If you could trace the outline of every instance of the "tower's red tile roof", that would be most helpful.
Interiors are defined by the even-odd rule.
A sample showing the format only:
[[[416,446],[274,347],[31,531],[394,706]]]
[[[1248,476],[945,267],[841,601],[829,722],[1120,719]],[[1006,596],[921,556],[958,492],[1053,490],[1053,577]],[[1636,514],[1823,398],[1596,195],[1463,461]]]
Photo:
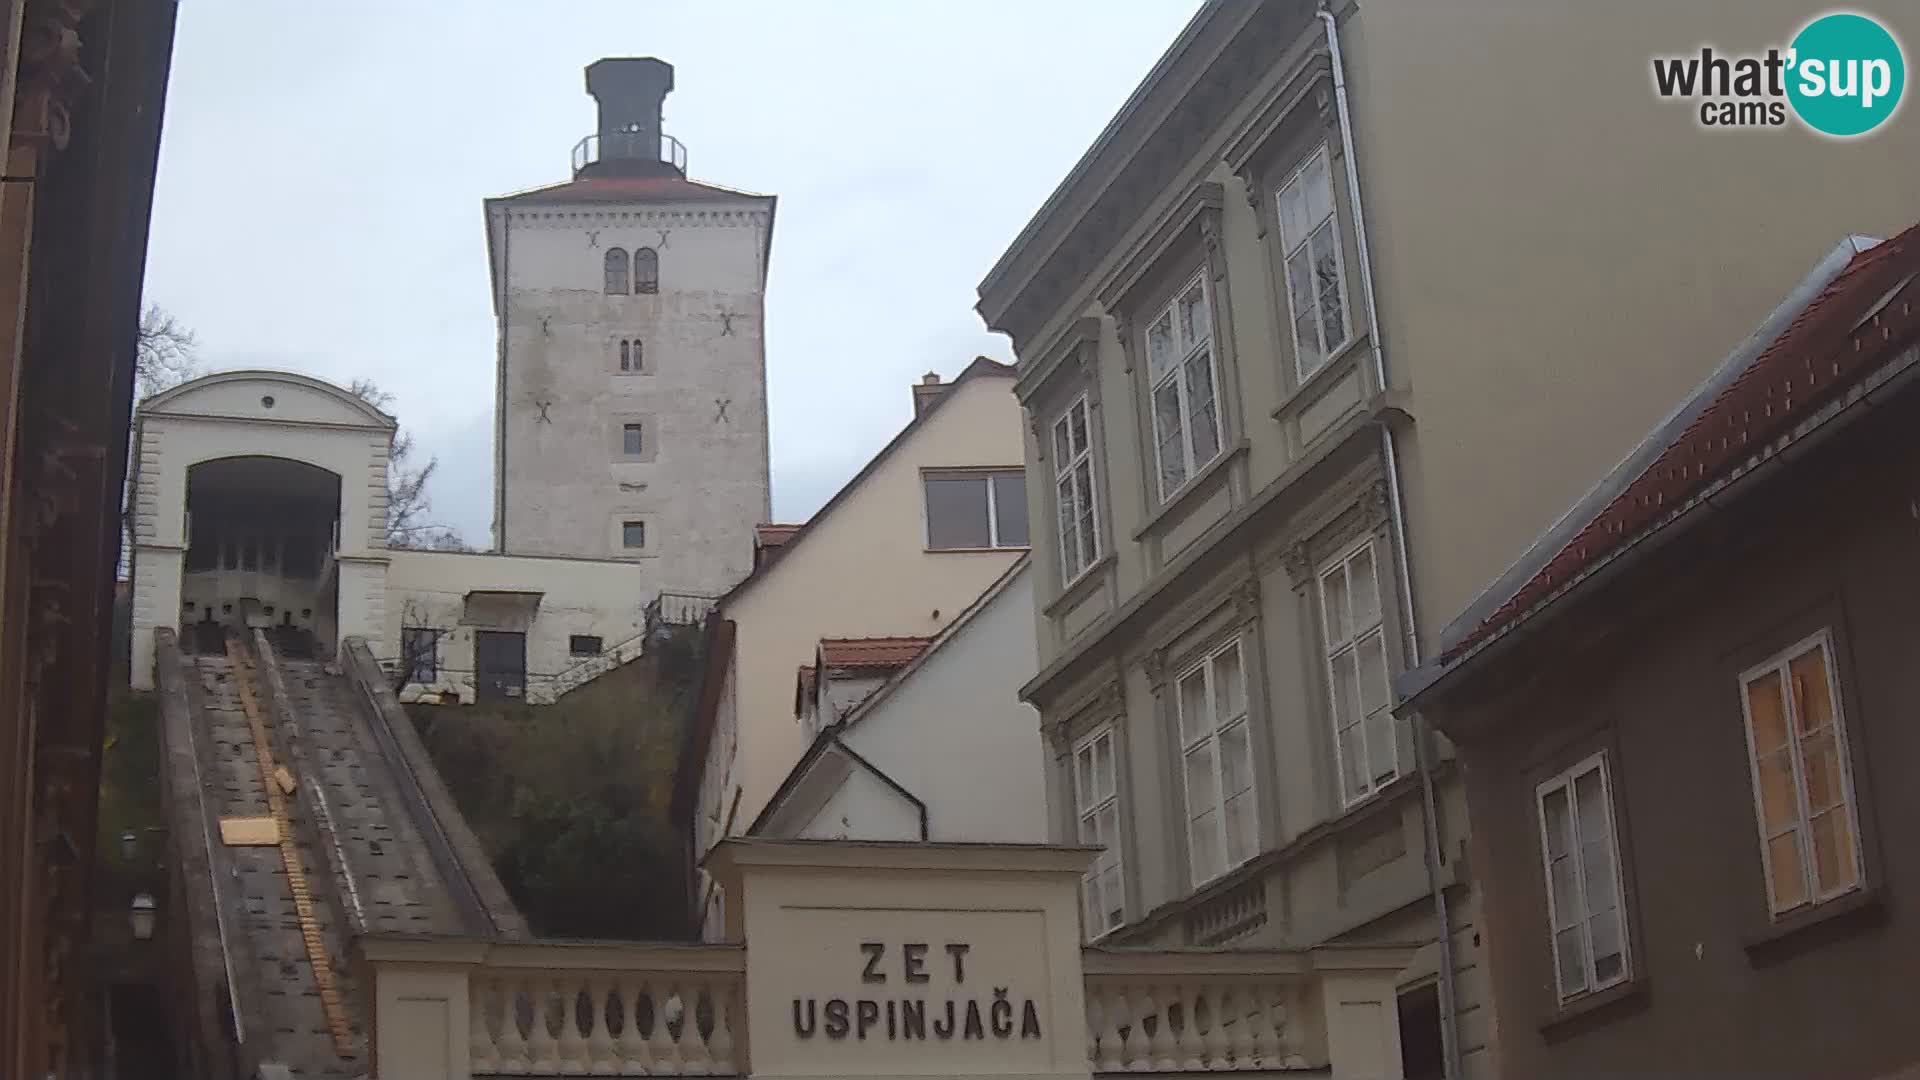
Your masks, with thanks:
[[[675,177],[595,177],[570,181],[500,197],[499,201],[521,204],[565,204],[646,201],[674,202],[697,201],[719,201],[768,198],[757,194]]]

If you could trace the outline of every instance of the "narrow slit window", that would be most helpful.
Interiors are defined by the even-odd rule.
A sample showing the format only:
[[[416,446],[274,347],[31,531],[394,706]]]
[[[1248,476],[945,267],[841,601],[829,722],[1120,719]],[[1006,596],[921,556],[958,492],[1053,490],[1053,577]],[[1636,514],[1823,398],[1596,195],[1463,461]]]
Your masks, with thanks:
[[[622,432],[622,451],[624,455],[631,457],[641,456],[644,451],[643,424],[638,423],[628,423],[623,425]]]

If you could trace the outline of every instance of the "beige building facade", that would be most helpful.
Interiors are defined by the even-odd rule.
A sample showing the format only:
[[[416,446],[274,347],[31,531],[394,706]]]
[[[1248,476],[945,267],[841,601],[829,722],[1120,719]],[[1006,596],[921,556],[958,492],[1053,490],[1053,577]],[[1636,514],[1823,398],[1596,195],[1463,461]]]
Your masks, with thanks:
[[[709,679],[716,688],[697,724],[684,784],[697,787],[692,843],[697,857],[729,835],[744,833],[809,746],[818,727],[803,721],[796,684],[803,668],[817,663],[823,639],[930,639],[963,613],[1027,551],[1026,496],[1021,489],[1019,404],[1011,391],[1013,371],[988,359],[976,359],[952,383],[916,386],[914,419],[803,527],[777,548],[765,551],[755,572],[721,599],[715,616],[731,625],[731,647],[709,658]],[[717,899],[707,888],[698,902],[710,917]]]
[[[1807,15],[1787,3],[1626,11],[1558,1],[1533,5],[1276,2],[1206,4],[982,283],[980,312],[1015,341],[1025,413],[1041,670],[1025,689],[1048,738],[1055,840],[1103,845],[1115,867],[1088,933],[1116,942],[1254,947],[1408,938],[1430,943],[1398,977],[1407,1075],[1487,1075],[1498,1027],[1486,1004],[1486,928],[1463,857],[1469,826],[1451,749],[1419,723],[1394,719],[1391,680],[1433,650],[1441,627],[1755,324],[1800,275],[1850,232],[1890,233],[1920,213],[1911,182],[1920,133],[1904,115],[1875,137],[1841,145],[1794,128],[1728,133],[1703,130],[1691,105],[1655,95],[1653,56],[1785,44]]]

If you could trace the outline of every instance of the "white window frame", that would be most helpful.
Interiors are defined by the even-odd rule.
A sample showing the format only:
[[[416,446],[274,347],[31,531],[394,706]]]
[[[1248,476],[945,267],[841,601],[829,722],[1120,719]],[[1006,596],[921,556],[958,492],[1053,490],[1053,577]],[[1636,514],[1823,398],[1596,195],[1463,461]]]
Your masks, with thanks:
[[[1155,312],[1141,330],[1140,354],[1147,381],[1147,405],[1153,449],[1154,488],[1163,504],[1191,484],[1199,472],[1225,452],[1227,438],[1215,327],[1215,299],[1204,270],[1196,273],[1172,295],[1165,306]],[[1202,460],[1194,449],[1191,399],[1194,392],[1187,379],[1188,364],[1202,348],[1206,349],[1213,407],[1216,445],[1212,453]],[[1167,488],[1162,451],[1163,438],[1154,395],[1169,382],[1175,383],[1180,423],[1179,445],[1184,469],[1180,482]],[[1180,341],[1179,303],[1197,286],[1206,310],[1206,337],[1192,342]],[[1158,376],[1153,372],[1152,329],[1163,317],[1168,319],[1172,334],[1173,360],[1169,371]]]
[[[1347,275],[1344,263],[1344,244],[1337,188],[1334,182],[1329,147],[1323,142],[1316,150],[1306,156],[1275,190],[1276,233],[1281,249],[1280,282],[1288,313],[1287,330],[1294,354],[1297,380],[1304,382],[1319,371],[1353,340],[1356,333],[1347,286]],[[1332,227],[1340,310],[1346,335],[1338,342],[1324,341],[1324,327],[1318,315],[1319,295],[1314,296],[1316,308],[1312,322],[1320,353],[1318,361],[1310,366],[1304,364],[1297,336],[1299,313],[1295,307],[1289,267],[1291,259],[1304,248],[1308,248],[1314,236],[1324,227]],[[1312,225],[1298,243],[1289,244],[1281,205],[1287,191],[1304,178],[1311,167],[1323,159],[1328,180],[1328,215]]]
[[[1058,460],[1063,442],[1070,452],[1064,459],[1054,461],[1054,495],[1059,535],[1060,568],[1063,588],[1076,582],[1102,558],[1102,540],[1098,512],[1098,471],[1092,452],[1093,433],[1089,395],[1083,393],[1061,413],[1050,427],[1053,439],[1048,451]],[[1086,502],[1081,504],[1074,476],[1083,465],[1086,470]],[[1085,442],[1074,445],[1072,419],[1077,410],[1081,416]],[[1082,548],[1090,535],[1092,551],[1088,555]],[[1064,498],[1061,490],[1063,483],[1067,489]],[[1081,522],[1087,523],[1084,533]]]
[[[998,487],[994,482],[996,478],[1018,475],[1022,480],[1022,493],[1025,498],[1025,474],[1022,468],[1006,468],[960,469],[928,469],[922,471],[922,505],[927,551],[947,551],[1025,550],[1031,547],[1032,521],[1028,522],[1028,541],[1024,543],[1003,543],[999,534]],[[926,486],[929,480],[976,479],[984,480],[986,487],[989,543],[986,548],[942,546],[936,545],[931,534],[931,515]]]
[[[1542,869],[1548,910],[1548,947],[1553,957],[1557,998],[1562,1003],[1629,981],[1632,976],[1632,937],[1625,904],[1619,837],[1606,751],[1599,751],[1536,786],[1535,801]],[[1613,872],[1612,902],[1620,926],[1621,972],[1603,981],[1596,979],[1592,924],[1601,912],[1590,911],[1584,855],[1587,834],[1580,818],[1575,780],[1597,770],[1600,779],[1603,811],[1606,816],[1606,841]],[[1546,810],[1546,798],[1557,791],[1565,791],[1572,834],[1566,857],[1574,871],[1574,891],[1582,906],[1577,921],[1585,974],[1584,985],[1569,991],[1562,969],[1557,937],[1563,928],[1553,888],[1551,847]]]
[[[1773,919],[1816,906],[1864,888],[1866,872],[1849,743],[1833,638],[1829,629],[1823,628],[1741,673],[1739,681],[1744,737],[1748,753],[1751,789],[1769,911]],[[1804,753],[1798,733],[1798,711],[1792,691],[1790,661],[1816,648],[1821,650],[1833,712],[1832,723],[1842,782],[1843,805],[1849,830],[1853,875],[1849,884],[1821,893],[1811,836],[1813,814],[1808,801]],[[1796,810],[1796,822],[1776,837],[1794,832],[1801,866],[1804,900],[1782,905],[1773,896],[1773,869],[1760,774],[1760,757],[1755,746],[1749,687],[1761,678],[1775,675],[1783,680],[1783,714]]]
[[[1124,925],[1126,904],[1125,867],[1122,833],[1124,829],[1120,808],[1120,763],[1117,737],[1113,724],[1104,724],[1087,733],[1074,743],[1069,764],[1070,781],[1076,810],[1076,836],[1081,844],[1103,843],[1104,849],[1082,877],[1082,903],[1087,941],[1096,940]],[[1082,753],[1090,754],[1096,743],[1107,742],[1108,759],[1112,767],[1111,790],[1106,793],[1082,790],[1080,764]],[[1097,912],[1094,907],[1096,881],[1106,869],[1111,869],[1117,892],[1115,899],[1121,912],[1119,921],[1108,922],[1105,911],[1116,905],[1104,903]],[[1089,832],[1098,833],[1098,817],[1109,809],[1113,810],[1114,836],[1105,840],[1089,839]],[[1105,893],[1098,893],[1102,902],[1108,899]]]
[[[1381,572],[1382,545],[1371,534],[1356,541],[1320,566],[1315,578],[1322,633],[1323,666],[1328,680],[1328,704],[1333,733],[1337,784],[1343,807],[1352,807],[1374,795],[1401,775],[1397,721],[1390,720],[1393,701],[1391,682],[1393,667],[1385,625],[1388,599]],[[1355,656],[1356,687],[1361,685],[1366,673],[1360,669],[1359,650],[1366,638],[1378,636],[1388,681],[1381,708],[1389,717],[1391,775],[1381,780],[1374,768],[1375,758],[1368,731],[1369,714],[1362,711],[1354,725],[1368,773],[1362,790],[1349,792],[1344,753],[1341,749],[1341,716],[1337,662],[1350,652]],[[1352,590],[1350,567],[1362,550],[1370,552],[1377,603],[1376,621],[1363,628],[1354,625],[1351,607]],[[1348,635],[1339,643],[1333,640],[1326,584],[1335,573],[1343,574],[1347,610],[1343,613]]]
[[[1240,634],[1208,652],[1182,669],[1172,683],[1175,712],[1175,730],[1179,748],[1175,766],[1179,774],[1186,817],[1183,827],[1187,839],[1190,880],[1196,888],[1227,874],[1252,858],[1260,849],[1260,826],[1257,806],[1258,770],[1250,760],[1247,798],[1255,800],[1246,854],[1236,860],[1230,850],[1227,826],[1229,792],[1226,788],[1224,757],[1220,750],[1224,735],[1238,726],[1246,730],[1248,753],[1252,756],[1250,676]],[[1211,743],[1215,802],[1213,809],[1221,860],[1219,870],[1205,873],[1194,856],[1196,848],[1193,836],[1195,809],[1187,775],[1187,758],[1195,749]],[[1221,719],[1214,661],[1230,652],[1237,654],[1242,687],[1241,713]],[[1180,685],[1197,672],[1203,674],[1208,721],[1206,731],[1189,740]]]

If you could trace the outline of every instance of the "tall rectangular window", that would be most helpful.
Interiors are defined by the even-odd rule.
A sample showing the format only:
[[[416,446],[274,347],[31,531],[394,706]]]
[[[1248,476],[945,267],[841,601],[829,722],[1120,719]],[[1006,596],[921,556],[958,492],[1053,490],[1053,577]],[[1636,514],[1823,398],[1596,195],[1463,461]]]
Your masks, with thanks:
[[[625,423],[622,428],[622,453],[627,456],[639,456],[643,454],[644,445],[643,438],[643,425],[639,423]]]
[[[1777,916],[1842,895],[1861,886],[1862,860],[1848,750],[1830,637],[1823,631],[1742,675],[1743,703],[1752,778],[1770,912]]]
[[[1024,471],[1007,471],[929,472],[923,478],[926,503],[928,548],[935,550],[957,550],[1026,547],[1029,541]]]
[[[1604,753],[1592,757],[1539,785],[1536,791],[1558,993],[1562,1001],[1616,984],[1630,976],[1629,952],[1618,847],[1615,836],[1610,786]]]
[[[621,526],[622,546],[627,549],[643,549],[646,545],[646,534],[644,522],[640,521],[624,521]]]
[[[1052,431],[1062,583],[1072,583],[1100,557],[1100,541],[1095,506],[1093,458],[1091,454],[1088,400],[1084,394],[1053,423]]]
[[[1073,784],[1078,820],[1079,843],[1103,848],[1083,878],[1087,936],[1091,939],[1105,934],[1124,923],[1124,895],[1116,762],[1112,727],[1102,727],[1078,742],[1074,752]]]
[[[1350,805],[1366,797],[1397,776],[1397,750],[1375,544],[1370,538],[1320,572],[1320,593],[1338,769],[1343,805]]]
[[[1257,848],[1257,821],[1247,703],[1240,642],[1237,638],[1183,673],[1177,680],[1177,701],[1187,819],[1192,884],[1203,884],[1251,858]]]
[[[1203,274],[1196,276],[1148,325],[1146,337],[1159,494],[1164,499],[1182,487],[1190,477],[1219,455],[1222,448],[1209,298]]]
[[[1347,340],[1350,334],[1344,285],[1343,256],[1327,148],[1322,146],[1282,187],[1277,196],[1280,241],[1283,247],[1287,297],[1299,379],[1304,380],[1320,368]]]
[[[406,626],[402,631],[402,662],[406,669],[406,682],[428,683],[438,681],[437,665],[439,629]]]

